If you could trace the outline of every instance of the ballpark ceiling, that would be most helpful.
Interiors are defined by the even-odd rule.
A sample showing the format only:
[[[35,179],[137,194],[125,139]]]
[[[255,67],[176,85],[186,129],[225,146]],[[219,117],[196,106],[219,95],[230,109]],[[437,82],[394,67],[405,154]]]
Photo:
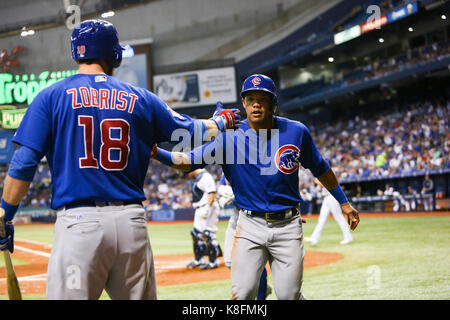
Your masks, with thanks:
[[[70,4],[80,6],[84,18],[111,10],[115,10],[134,5],[146,3],[154,0],[37,0],[0,0],[0,37],[8,36],[20,33],[23,27],[37,29],[43,29],[60,25],[64,22],[67,16],[65,8]]]

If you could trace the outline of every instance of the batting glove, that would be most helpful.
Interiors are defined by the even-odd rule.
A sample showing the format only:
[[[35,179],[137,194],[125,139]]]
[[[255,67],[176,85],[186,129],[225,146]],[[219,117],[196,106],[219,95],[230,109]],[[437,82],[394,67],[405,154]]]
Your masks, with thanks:
[[[9,250],[12,254],[14,250],[14,226],[12,222],[4,220],[4,226],[6,235],[3,237],[0,236],[0,251]]]
[[[240,109],[224,109],[223,104],[219,101],[216,106],[216,109],[213,115],[213,117],[209,119],[212,120],[217,124],[219,130],[223,132],[228,129],[232,129],[240,125],[242,123],[240,122],[241,116],[239,115]]]

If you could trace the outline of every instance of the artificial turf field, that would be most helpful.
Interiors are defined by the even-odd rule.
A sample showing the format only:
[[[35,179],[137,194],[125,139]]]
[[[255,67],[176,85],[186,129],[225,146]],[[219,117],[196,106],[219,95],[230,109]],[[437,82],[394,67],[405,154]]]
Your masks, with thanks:
[[[450,213],[440,216],[409,216],[394,215],[387,217],[377,217],[376,215],[362,214],[359,226],[353,233],[354,242],[345,246],[338,244],[342,239],[342,234],[334,220],[329,218],[317,247],[305,243],[306,251],[317,251],[343,254],[344,258],[332,263],[304,269],[303,292],[309,300],[447,300],[450,296]],[[149,224],[148,228],[154,255],[191,254],[192,248],[189,231],[192,227],[192,222],[169,224]],[[215,281],[179,285],[159,286],[157,291],[159,300],[228,300],[231,295],[230,289],[231,281],[228,279]],[[26,239],[51,244],[53,239],[53,224],[41,225],[16,225],[15,237],[19,239]],[[316,217],[306,217],[307,223],[303,225],[305,236],[309,236],[317,222]],[[220,221],[217,237],[223,247],[224,236],[228,221]],[[44,294],[25,294],[22,299],[46,299]],[[13,258],[14,266],[29,263]],[[276,299],[276,295],[272,293],[267,299]],[[103,293],[102,299],[108,299],[107,293]],[[3,255],[1,255],[0,266],[3,267]],[[7,295],[1,295],[0,299],[7,299]],[[269,275],[269,283],[273,286],[272,279]]]

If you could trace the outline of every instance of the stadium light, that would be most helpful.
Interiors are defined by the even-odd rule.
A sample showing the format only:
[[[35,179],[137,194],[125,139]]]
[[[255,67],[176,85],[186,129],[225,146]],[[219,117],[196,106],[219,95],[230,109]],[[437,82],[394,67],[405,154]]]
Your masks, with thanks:
[[[409,32],[413,32],[415,30],[411,27],[409,27],[408,30]]]
[[[333,57],[329,57],[328,60],[330,63],[334,62],[334,58]]]
[[[35,30],[31,29],[29,30],[25,30],[25,28],[22,28],[22,32],[19,34],[23,37],[30,36],[28,35],[33,35],[35,34]]]
[[[444,20],[448,19],[447,18],[445,14],[443,14],[442,16],[441,14],[441,19]]]
[[[109,12],[102,13],[101,16],[102,18],[106,18],[111,17],[115,15],[114,11],[107,11]]]
[[[379,38],[379,42],[382,43],[384,43],[385,40],[383,38]]]

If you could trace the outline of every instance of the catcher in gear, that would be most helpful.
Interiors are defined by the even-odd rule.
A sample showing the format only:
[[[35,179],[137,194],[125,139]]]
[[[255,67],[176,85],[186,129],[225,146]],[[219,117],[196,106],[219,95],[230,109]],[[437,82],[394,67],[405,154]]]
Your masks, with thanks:
[[[192,190],[192,202],[195,209],[193,230],[190,231],[193,240],[194,260],[187,265],[187,268],[192,269],[198,267],[201,269],[211,269],[219,267],[218,257],[223,256],[222,251],[216,237],[216,233],[218,229],[219,213],[219,207],[216,200],[216,184],[211,174],[204,169],[197,169],[187,174],[185,178],[193,179]],[[206,254],[210,259],[207,263],[203,258]]]

